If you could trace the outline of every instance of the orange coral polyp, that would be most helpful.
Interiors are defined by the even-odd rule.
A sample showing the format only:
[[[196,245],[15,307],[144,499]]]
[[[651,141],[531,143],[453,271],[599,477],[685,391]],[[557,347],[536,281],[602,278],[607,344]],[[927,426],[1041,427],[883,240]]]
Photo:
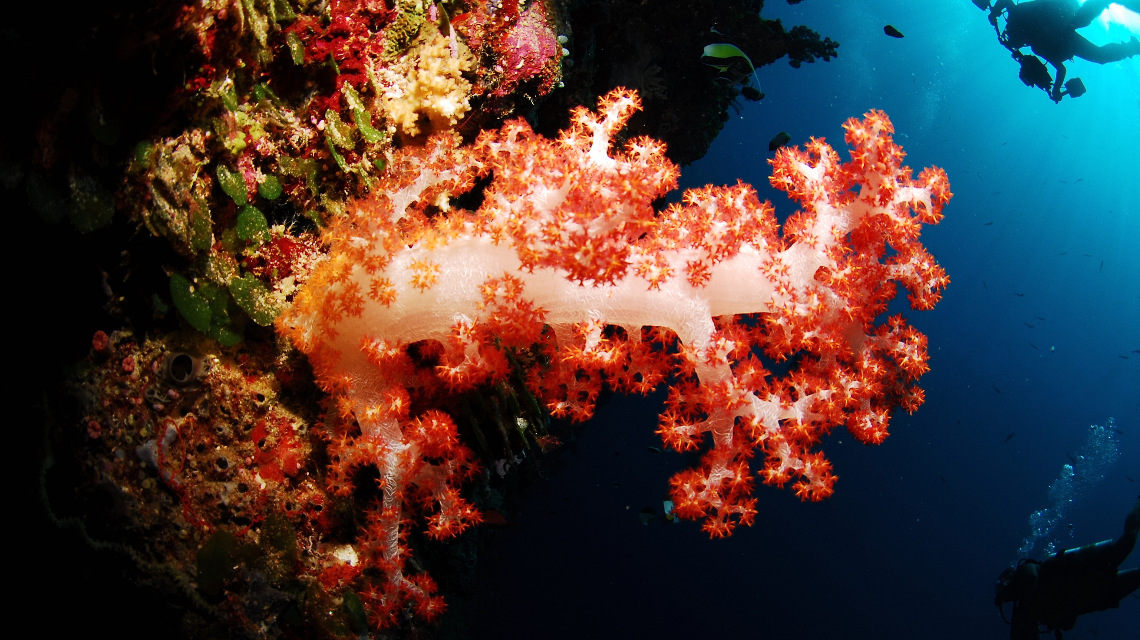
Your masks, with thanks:
[[[597,112],[575,109],[570,128],[553,141],[537,135],[521,119],[484,133],[468,148],[443,135],[395,153],[373,196],[332,222],[325,234],[331,248],[277,326],[310,356],[322,387],[341,394],[361,425],[359,440],[373,441],[384,497],[371,542],[396,593],[417,592],[403,572],[402,527],[420,509],[433,536],[446,537],[477,521],[479,513],[459,496],[457,486],[474,472],[474,456],[455,436],[451,420],[439,415],[410,416],[406,386],[434,386],[445,393],[504,375],[503,348],[538,348],[524,379],[554,416],[587,419],[606,379],[618,389],[648,392],[668,378],[676,381],[657,429],[667,446],[680,450],[709,447],[699,468],[680,473],[670,482],[678,516],[702,519],[711,536],[727,535],[755,517],[752,464],[766,484],[791,485],[803,500],[821,500],[833,491],[832,467],[814,447],[839,423],[865,442],[882,442],[893,406],[916,409],[923,396],[916,380],[929,368],[925,337],[898,318],[876,325],[900,284],[918,309],[932,307],[950,280],[918,240],[921,225],[938,222],[951,195],[944,171],[933,167],[913,179],[886,115],[876,111],[844,125],[852,159],[844,163],[824,140],[812,138],[805,150],[781,148],[772,161],[772,182],[802,206],[780,233],[773,209],[746,184],[690,190],[676,203],[657,213],[652,203],[676,186],[677,170],[654,140],[638,139],[616,148],[612,140],[639,103],[634,93],[616,89],[600,101]],[[428,340],[442,348],[435,374],[416,367],[401,349]],[[485,179],[481,206],[474,212],[448,208],[449,200],[471,189],[477,178]],[[776,361],[793,359],[783,376],[768,371],[754,355],[761,351]],[[346,464],[361,464],[356,447],[333,445]],[[389,600],[374,605],[376,615],[387,615]],[[442,210],[429,218],[422,213],[431,204]]]

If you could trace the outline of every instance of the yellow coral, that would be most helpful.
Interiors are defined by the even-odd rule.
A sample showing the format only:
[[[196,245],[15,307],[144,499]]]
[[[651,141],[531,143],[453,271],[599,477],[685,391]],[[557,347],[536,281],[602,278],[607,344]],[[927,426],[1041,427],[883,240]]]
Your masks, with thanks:
[[[404,134],[411,136],[442,131],[453,127],[470,109],[471,84],[461,74],[473,68],[475,61],[471,52],[461,41],[443,36],[434,24],[427,23],[404,55],[394,63],[383,67],[370,69],[370,76],[379,97],[379,106]]]

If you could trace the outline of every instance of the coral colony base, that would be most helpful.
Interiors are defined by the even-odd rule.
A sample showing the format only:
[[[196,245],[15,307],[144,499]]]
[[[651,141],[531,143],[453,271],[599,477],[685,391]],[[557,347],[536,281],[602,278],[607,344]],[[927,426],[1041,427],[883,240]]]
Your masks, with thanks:
[[[424,398],[458,392],[523,371],[526,386],[555,416],[588,419],[603,383],[621,391],[645,393],[664,383],[670,388],[657,430],[666,445],[680,451],[708,447],[698,468],[680,472],[669,482],[677,516],[701,521],[711,537],[725,536],[755,518],[754,472],[768,485],[789,485],[805,501],[831,496],[836,475],[816,444],[838,424],[869,444],[884,440],[893,406],[914,411],[924,399],[916,380],[927,370],[926,338],[898,315],[877,323],[901,283],[915,309],[930,309],[949,280],[918,240],[922,224],[937,224],[951,195],[945,172],[931,167],[913,177],[885,113],[874,111],[844,124],[851,159],[844,163],[822,139],[812,139],[805,150],[779,149],[770,181],[803,207],[786,221],[781,235],[771,207],[747,184],[689,190],[679,203],[655,213],[652,203],[676,186],[677,171],[656,141],[638,138],[619,145],[614,139],[639,102],[634,92],[615,90],[601,100],[597,111],[575,109],[570,128],[553,141],[537,135],[520,119],[483,134],[469,147],[459,147],[445,134],[396,151],[378,187],[325,230],[329,250],[276,324],[311,360],[319,385],[339,398],[342,419],[329,445],[329,490],[349,494],[361,468],[375,467],[382,496],[356,541],[356,554],[372,576],[358,593],[372,623],[383,627],[409,606],[429,620],[444,608],[427,573],[409,571],[408,530],[422,520],[433,538],[449,538],[482,519],[459,488],[478,471],[473,452],[460,441],[450,415],[425,405]],[[474,212],[448,206],[480,182],[481,202]],[[791,360],[786,374],[776,375],[763,364]]]

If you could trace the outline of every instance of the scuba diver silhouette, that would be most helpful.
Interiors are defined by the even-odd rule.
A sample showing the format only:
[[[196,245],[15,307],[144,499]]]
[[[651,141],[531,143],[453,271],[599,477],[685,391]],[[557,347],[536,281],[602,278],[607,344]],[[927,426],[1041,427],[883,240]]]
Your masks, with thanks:
[[[1100,64],[1118,61],[1140,53],[1140,41],[1134,36],[1127,42],[1118,42],[1097,46],[1079,34],[1075,30],[1088,26],[1113,2],[1140,14],[1140,0],[1088,0],[1082,4],[1075,0],[1031,0],[1015,4],[1012,0],[999,0],[990,7],[989,0],[973,0],[975,5],[989,12],[989,20],[998,32],[999,41],[1010,51],[1021,66],[1019,77],[1028,86],[1036,86],[1046,91],[1054,102],[1059,102],[1064,95],[1078,97],[1086,91],[1079,77],[1065,82],[1067,72],[1064,62],[1076,57]],[[1052,78],[1041,58],[1050,63],[1056,71],[1056,79]],[[1004,14],[1006,23],[1004,31],[999,27],[998,20]],[[1020,50],[1028,46],[1035,55],[1025,53]]]
[[[1140,567],[1118,571],[1119,566],[1133,549],[1140,527],[1140,496],[1126,518],[1123,534],[1115,540],[1107,540],[1049,555],[1043,560],[1023,559],[1014,567],[1007,568],[1000,574],[996,587],[995,605],[1001,609],[1005,602],[1013,602],[1010,636],[1011,640],[1030,640],[1038,638],[1041,624],[1054,632],[1056,638],[1062,638],[1061,630],[1071,630],[1079,615],[1118,607],[1121,599],[1140,588]]]

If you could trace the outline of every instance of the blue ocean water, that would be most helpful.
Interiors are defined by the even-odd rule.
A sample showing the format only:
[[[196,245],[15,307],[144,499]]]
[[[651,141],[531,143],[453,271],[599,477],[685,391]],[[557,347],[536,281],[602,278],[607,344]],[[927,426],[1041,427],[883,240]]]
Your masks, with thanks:
[[[750,182],[786,216],[793,205],[768,187],[767,140],[785,130],[796,145],[819,135],[840,147],[843,121],[875,107],[890,114],[913,169],[935,164],[946,169],[955,195],[940,226],[926,228],[922,239],[953,279],[936,309],[907,315],[930,338],[931,370],[921,381],[928,401],[914,416],[897,411],[888,440],[878,448],[861,445],[839,431],[823,446],[840,477],[834,497],[824,503],[802,504],[790,492],[760,487],[758,521],[726,540],[710,541],[695,523],[639,522],[642,507],[660,505],[670,475],[688,462],[680,454],[651,452],[660,398],[614,398],[580,434],[529,500],[515,527],[503,531],[479,560],[480,592],[464,615],[475,637],[846,638],[1005,638],[1009,631],[992,602],[995,577],[1026,548],[1030,556],[1116,537],[1140,489],[1140,100],[1140,57],[1101,66],[1077,60],[1069,65],[1069,77],[1081,77],[1088,94],[1056,104],[1019,81],[1017,67],[984,16],[969,0],[873,1],[808,0],[795,6],[769,1],[762,15],[804,25],[841,42],[838,59],[792,69],[783,60],[758,70],[765,100],[742,104],[706,157],[683,171],[682,186]],[[1083,617],[1065,638],[1140,638],[1140,597],[1133,595],[1115,609]],[[1094,42],[1125,40],[1140,28],[1096,23],[1084,31]],[[1098,460],[1104,463],[1081,481],[1050,490]],[[1115,419],[1098,445],[1089,450],[1091,425],[1106,426]],[[883,35],[886,23],[906,34],[901,40]],[[1137,566],[1138,551],[1123,566]]]

